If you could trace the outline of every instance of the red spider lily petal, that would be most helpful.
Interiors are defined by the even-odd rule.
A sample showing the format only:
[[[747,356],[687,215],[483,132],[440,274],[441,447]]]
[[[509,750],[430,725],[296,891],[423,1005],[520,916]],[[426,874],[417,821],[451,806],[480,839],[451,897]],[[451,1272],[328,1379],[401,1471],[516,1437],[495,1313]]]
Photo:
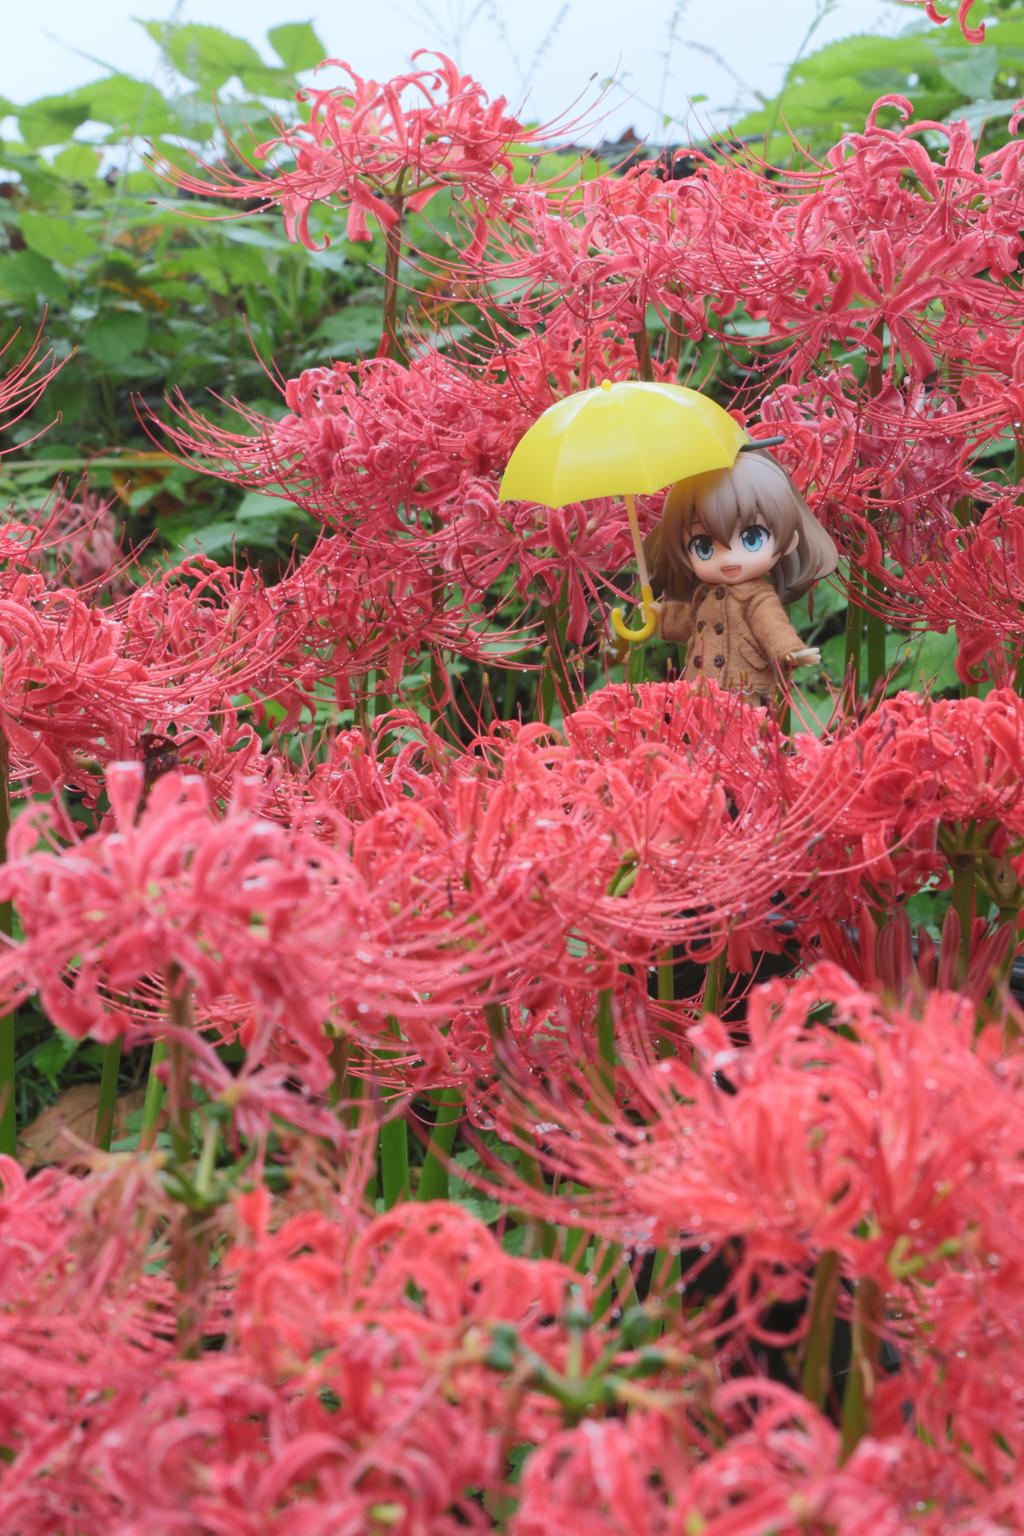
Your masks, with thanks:
[[[983,22],[973,29],[968,26],[967,21],[974,0],[958,0],[957,18],[965,41],[972,43],[982,43],[985,37],[985,26]],[[901,0],[901,3],[923,5],[929,20],[942,25],[950,19],[948,14],[944,14],[936,8],[935,0]]]

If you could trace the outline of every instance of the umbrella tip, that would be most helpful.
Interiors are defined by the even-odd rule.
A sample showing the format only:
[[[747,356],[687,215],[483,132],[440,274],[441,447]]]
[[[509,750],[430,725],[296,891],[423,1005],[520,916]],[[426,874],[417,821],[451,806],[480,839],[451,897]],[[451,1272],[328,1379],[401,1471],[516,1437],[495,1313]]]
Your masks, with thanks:
[[[602,380],[601,386],[602,390],[609,391],[612,387],[612,381],[606,378],[607,379]]]

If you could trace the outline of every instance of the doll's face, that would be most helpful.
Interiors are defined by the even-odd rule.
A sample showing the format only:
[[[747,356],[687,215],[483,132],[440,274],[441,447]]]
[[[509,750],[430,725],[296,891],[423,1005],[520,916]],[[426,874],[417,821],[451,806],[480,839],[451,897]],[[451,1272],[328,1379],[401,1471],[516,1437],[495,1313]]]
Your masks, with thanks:
[[[691,525],[686,541],[686,549],[692,570],[700,582],[731,585],[763,576],[769,572],[786,551],[779,548],[775,535],[764,525],[756,523],[737,529],[728,545],[721,543],[703,529],[698,521]],[[799,537],[795,534],[789,549],[795,547]]]

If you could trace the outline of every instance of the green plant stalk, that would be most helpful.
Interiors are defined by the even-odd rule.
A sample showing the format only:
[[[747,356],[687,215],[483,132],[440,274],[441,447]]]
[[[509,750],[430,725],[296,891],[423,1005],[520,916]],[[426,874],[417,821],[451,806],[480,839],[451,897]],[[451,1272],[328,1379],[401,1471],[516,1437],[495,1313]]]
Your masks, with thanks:
[[[546,635],[545,662],[540,685],[538,701],[539,719],[547,723],[551,720],[556,702],[564,701],[564,707],[569,707],[572,699],[572,692],[564,655],[559,609],[554,605],[540,604],[540,611]]]
[[[598,1083],[614,1108],[615,1090],[615,1032],[611,1004],[611,989],[603,989],[599,995],[597,1019],[598,1069]],[[610,1115],[602,1109],[592,1104],[592,1110],[600,1120],[608,1120]]]
[[[847,1459],[870,1428],[878,1369],[883,1313],[882,1297],[876,1281],[864,1277],[858,1284],[854,1305],[852,1328],[852,1357],[843,1398],[841,1418],[841,1442],[843,1459]]]
[[[404,172],[394,195],[386,199],[396,217],[394,222],[384,228],[385,253],[383,326],[380,347],[380,355],[394,359],[400,356],[397,333],[397,317],[399,286],[398,276],[402,252],[404,198],[401,188]]]
[[[190,1161],[192,1153],[191,1130],[188,1115],[185,1108],[185,1098],[188,1080],[188,1062],[187,1047],[176,1039],[170,1043],[168,1050],[168,1100],[169,1116],[168,1127],[176,1162],[181,1165]],[[188,999],[172,1001],[172,1019],[176,1013],[175,1002],[182,1002],[188,1007]]]
[[[383,1201],[386,1209],[390,1209],[400,1201],[408,1199],[410,1194],[410,1182],[407,1126],[404,1115],[387,1120],[381,1127],[379,1139],[379,1155]]]
[[[971,933],[975,904],[975,860],[969,853],[954,853],[952,860],[952,879],[951,902],[960,923],[960,944],[956,972],[956,984],[959,988],[966,984],[968,972],[971,947]]]
[[[97,1149],[109,1152],[112,1138],[123,1038],[119,1037],[104,1046],[95,1136]]]
[[[654,375],[649,333],[645,324],[631,334],[637,359],[639,377],[643,382],[654,382]]]
[[[834,1332],[836,1301],[838,1293],[840,1261],[837,1251],[827,1250],[819,1259],[810,1303],[808,1331],[805,1346],[801,1386],[802,1394],[819,1409],[824,1408],[829,1378],[829,1367]]]
[[[143,1151],[151,1150],[155,1142],[157,1121],[164,1096],[163,1085],[156,1073],[156,1068],[167,1059],[167,1045],[165,1040],[156,1040],[153,1045],[143,1109],[143,1115],[138,1148]]]
[[[15,1015],[11,1012],[0,1017],[0,1154],[16,1157],[17,1141],[15,1090]],[[0,730],[0,864],[6,862],[8,837],[10,829],[10,790],[9,786],[10,764],[9,747],[5,736]],[[7,900],[0,903],[0,933],[9,940],[13,934],[13,905]]]
[[[436,1092],[433,1096],[436,1107],[434,1127],[417,1186],[416,1198],[419,1202],[448,1198],[448,1181],[447,1162],[451,1152],[463,1108],[463,1097],[459,1087],[451,1086]]]
[[[210,1201],[212,1193],[213,1177],[220,1137],[219,1127],[215,1118],[209,1115],[204,1126],[202,1143],[194,1181],[194,1187],[197,1194],[204,1201]]]
[[[674,1001],[674,959],[672,946],[670,945],[658,952],[657,959],[657,995],[659,1003],[670,1003]],[[663,1059],[672,1054],[672,1042],[662,1035],[658,1039],[656,1048],[658,1057]]]
[[[862,659],[862,640],[864,625],[864,610],[857,595],[859,585],[851,567],[849,599],[846,613],[844,659],[844,679],[849,678],[855,699],[860,696],[861,689]]]
[[[875,612],[873,607],[870,603],[865,609],[866,649],[867,670],[866,691],[870,694],[879,685],[886,671],[886,631],[884,621],[879,613]],[[879,590],[879,584],[875,577],[869,577],[869,590]]]
[[[595,1293],[591,1308],[594,1318],[601,1318],[617,1301],[621,1306],[638,1305],[639,1301],[630,1269],[626,1262],[622,1244],[609,1244],[595,1276]]]
[[[707,968],[704,990],[700,1010],[702,1014],[715,1012],[719,1006],[723,995],[725,979],[725,952],[724,950],[710,962]]]
[[[627,679],[631,685],[635,686],[645,681],[647,676],[646,661],[646,650],[643,644],[630,645],[626,660]]]

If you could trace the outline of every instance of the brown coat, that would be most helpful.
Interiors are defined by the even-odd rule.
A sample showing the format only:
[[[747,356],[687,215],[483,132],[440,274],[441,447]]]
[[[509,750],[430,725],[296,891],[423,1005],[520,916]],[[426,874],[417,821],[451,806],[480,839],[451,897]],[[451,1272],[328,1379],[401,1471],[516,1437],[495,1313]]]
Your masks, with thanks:
[[[764,576],[732,585],[701,583],[690,600],[664,602],[658,629],[663,638],[687,644],[685,678],[691,682],[707,676],[723,687],[751,695],[770,696],[780,683],[779,663],[788,655],[803,648],[803,642],[788,620],[773,586]]]

